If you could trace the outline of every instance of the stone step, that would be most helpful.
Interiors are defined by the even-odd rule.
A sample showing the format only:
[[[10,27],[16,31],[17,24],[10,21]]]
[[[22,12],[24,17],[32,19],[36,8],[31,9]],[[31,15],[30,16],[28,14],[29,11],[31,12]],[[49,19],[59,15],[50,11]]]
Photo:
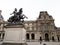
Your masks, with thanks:
[[[3,43],[0,45],[28,45],[25,43]]]

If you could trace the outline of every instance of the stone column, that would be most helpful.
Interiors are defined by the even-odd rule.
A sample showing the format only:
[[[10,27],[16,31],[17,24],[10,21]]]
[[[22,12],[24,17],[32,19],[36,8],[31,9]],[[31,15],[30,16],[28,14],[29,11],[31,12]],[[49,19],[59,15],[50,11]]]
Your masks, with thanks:
[[[58,40],[57,35],[55,31],[55,36],[54,37],[57,42]]]
[[[45,41],[45,37],[44,39],[45,36],[43,32],[42,37],[43,40],[41,41]]]
[[[30,40],[31,42],[31,34],[29,34]]]
[[[50,32],[49,37],[51,43],[52,41],[52,35],[50,31],[48,32]]]
[[[2,33],[1,35],[1,40],[2,38]]]

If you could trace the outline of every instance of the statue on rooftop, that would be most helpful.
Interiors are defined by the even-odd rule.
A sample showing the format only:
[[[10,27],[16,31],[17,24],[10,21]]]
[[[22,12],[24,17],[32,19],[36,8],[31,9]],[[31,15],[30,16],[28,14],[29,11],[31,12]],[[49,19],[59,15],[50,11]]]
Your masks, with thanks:
[[[3,20],[3,17],[1,13],[2,13],[2,10],[0,10],[0,20]]]

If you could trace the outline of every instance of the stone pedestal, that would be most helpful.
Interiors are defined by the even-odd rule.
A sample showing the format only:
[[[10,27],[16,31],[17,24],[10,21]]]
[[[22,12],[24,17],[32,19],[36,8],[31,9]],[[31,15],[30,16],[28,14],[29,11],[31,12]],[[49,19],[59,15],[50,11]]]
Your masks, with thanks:
[[[5,33],[4,40],[2,45],[26,45],[26,30],[25,30],[23,25],[7,25],[9,26],[5,26]]]

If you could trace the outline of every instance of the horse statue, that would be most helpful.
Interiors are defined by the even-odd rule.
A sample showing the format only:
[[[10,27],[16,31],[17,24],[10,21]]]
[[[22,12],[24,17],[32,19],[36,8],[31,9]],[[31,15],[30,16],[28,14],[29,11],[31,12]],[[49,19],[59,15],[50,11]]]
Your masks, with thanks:
[[[15,8],[14,12],[9,15],[15,14],[13,15],[15,16],[11,16],[8,20],[8,22],[13,23],[21,23],[19,22],[23,23],[25,18],[28,18],[23,14],[21,13],[23,12],[21,7],[17,13],[17,9]]]

